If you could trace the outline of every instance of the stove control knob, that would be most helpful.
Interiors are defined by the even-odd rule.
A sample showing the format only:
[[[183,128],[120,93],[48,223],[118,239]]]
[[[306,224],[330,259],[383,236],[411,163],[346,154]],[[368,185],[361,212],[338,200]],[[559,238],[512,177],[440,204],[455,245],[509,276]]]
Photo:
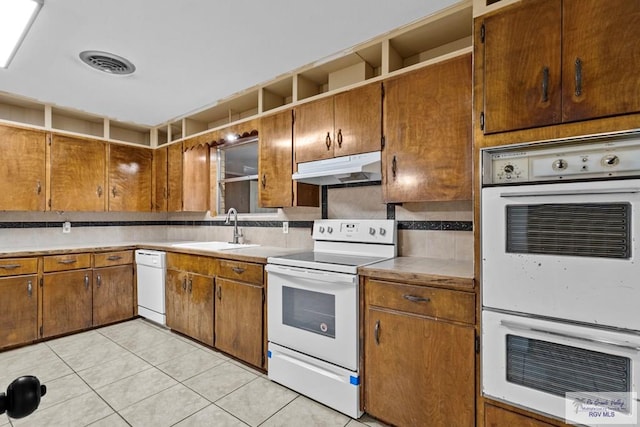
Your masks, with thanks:
[[[506,164],[503,169],[505,173],[509,173],[507,174],[513,173],[515,169],[513,165],[511,164]]]
[[[373,234],[374,236],[376,232],[375,228],[371,227],[369,229],[369,234],[373,236]]]
[[[325,231],[325,230],[324,226],[319,226],[318,230],[320,233],[324,233]]]
[[[602,165],[604,166],[608,166],[610,167],[618,165],[620,162],[620,160],[618,156],[613,154],[609,154],[609,155],[604,156],[601,161]]]
[[[559,160],[555,160],[552,165],[553,170],[559,171],[566,170],[568,166],[568,162],[562,159],[557,159]]]
[[[379,230],[379,234],[382,236],[385,236],[386,234],[386,229],[385,229],[381,227]]]
[[[327,227],[327,231],[330,235],[333,231],[333,228],[330,226]]]

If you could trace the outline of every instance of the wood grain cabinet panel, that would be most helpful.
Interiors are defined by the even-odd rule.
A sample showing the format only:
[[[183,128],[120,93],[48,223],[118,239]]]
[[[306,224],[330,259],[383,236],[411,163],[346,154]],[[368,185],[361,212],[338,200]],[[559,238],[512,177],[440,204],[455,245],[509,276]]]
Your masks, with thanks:
[[[109,144],[108,179],[108,201],[109,211],[127,211],[148,212],[152,210],[152,151],[146,148],[121,145]]]
[[[154,178],[153,185],[153,204],[154,202],[153,210],[159,212],[166,212],[168,208],[168,148],[165,147],[153,149],[153,174]]]
[[[64,271],[77,269],[90,268],[91,266],[91,255],[88,253],[82,253],[78,254],[71,254],[59,255],[45,256],[43,260],[44,270],[45,273],[50,272]]]
[[[330,158],[334,157],[333,150],[334,136],[333,132],[334,126],[334,110],[333,106],[334,102],[333,97],[327,97],[295,107],[294,135],[295,155],[295,162],[299,163]]]
[[[186,288],[187,273],[182,271],[177,270],[167,269],[166,276],[166,286],[165,290],[166,306],[166,322],[168,327],[178,332],[188,335],[189,330],[188,315],[188,300],[185,296]]]
[[[209,149],[208,145],[197,145],[184,151],[183,156],[182,191],[182,211],[207,211],[209,208],[209,180],[210,176],[209,171]]]
[[[516,426],[521,427],[552,427],[553,425],[548,423],[524,416],[489,404],[485,404],[484,408],[485,422],[484,427],[512,427]],[[565,425],[567,424],[561,423],[560,425]]]
[[[134,293],[133,266],[130,264],[95,269],[93,273],[93,310],[92,314],[93,326],[98,326],[132,318],[134,315]]]
[[[0,124],[0,159],[2,159],[2,166],[0,170],[0,211],[46,211],[46,132],[23,129]]]
[[[37,268],[38,262],[37,258],[7,258],[5,259],[0,259],[0,277],[7,276],[15,276],[27,274],[33,274],[37,273]]]
[[[91,269],[83,269],[43,274],[42,299],[42,337],[45,338],[82,330],[92,326],[92,303],[93,277]]]
[[[14,276],[0,278],[0,312],[2,315],[0,318],[0,349],[12,346],[28,343],[37,340],[38,321],[37,317],[38,311],[38,280],[37,275]]]
[[[170,212],[175,212],[182,211],[183,201],[182,189],[183,181],[183,168],[182,143],[176,143],[167,147],[167,183],[166,185],[168,190],[167,209]]]
[[[53,134],[49,155],[50,175],[50,209],[54,211],[104,211],[106,207],[106,143],[96,140],[71,137]]]
[[[471,55],[467,54],[385,81],[384,116],[385,139],[386,143],[383,155],[383,198],[386,203],[401,202],[471,200],[472,153],[471,144],[471,81]]]

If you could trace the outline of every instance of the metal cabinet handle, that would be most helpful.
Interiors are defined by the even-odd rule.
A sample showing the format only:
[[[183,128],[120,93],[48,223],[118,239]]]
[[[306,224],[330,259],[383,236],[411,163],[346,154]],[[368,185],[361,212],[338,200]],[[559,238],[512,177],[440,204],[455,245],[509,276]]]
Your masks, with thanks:
[[[33,289],[32,280],[28,280],[27,285],[28,296],[31,297],[32,297],[32,293]]]
[[[430,302],[430,298],[426,297],[421,297],[408,294],[405,294],[404,296],[403,294],[403,298],[412,302]]]
[[[261,182],[263,190],[265,187],[266,189],[266,174],[264,174],[263,173],[262,178]]]
[[[115,186],[112,189],[112,196],[115,198],[117,195],[117,190]]]
[[[374,331],[374,336],[376,344],[377,345],[379,345],[380,326],[380,320],[377,320],[375,324]]]
[[[337,137],[337,141],[340,149],[343,141],[343,136],[340,128],[338,131]]]
[[[101,197],[103,193],[103,191],[102,186],[98,185],[97,188],[96,192],[99,198],[100,197]]]
[[[182,288],[186,291],[187,285],[187,280],[186,276],[183,280]]]
[[[231,269],[237,274],[241,274],[244,273],[245,269],[244,268],[235,266]]]
[[[192,293],[192,279],[189,279],[188,282],[188,292],[191,293]]]
[[[36,186],[36,194],[39,195],[41,194],[42,188],[41,181],[38,180]]]
[[[548,97],[549,75],[549,67],[544,66],[542,72],[542,102],[546,102],[548,101]]]
[[[98,288],[101,287],[101,276],[99,273],[97,276],[97,286]]]
[[[60,264],[69,265],[67,264],[72,264],[77,262],[77,259],[64,259],[62,260],[58,260],[58,263]]]
[[[221,287],[222,286],[218,285],[217,290],[217,296],[220,301],[221,299]]]
[[[330,132],[327,132],[327,137],[326,135],[325,143],[327,147],[327,150],[330,150],[331,143],[331,139]]]
[[[166,187],[163,187],[163,198],[166,200],[168,197],[168,192]]]
[[[394,155],[392,161],[392,176],[394,180],[397,176],[397,159],[396,155]]]
[[[89,278],[88,274],[85,274],[84,280],[85,288],[86,289],[88,289],[89,285]]]
[[[579,98],[582,94],[582,62],[580,58],[576,58],[575,63],[575,96]]]
[[[112,261],[117,261],[123,258],[121,257],[123,256],[116,255],[112,255],[107,258],[107,260]]]
[[[8,264],[6,265],[0,265],[0,268],[7,270],[11,270],[16,269],[22,266],[20,265],[22,264]]]

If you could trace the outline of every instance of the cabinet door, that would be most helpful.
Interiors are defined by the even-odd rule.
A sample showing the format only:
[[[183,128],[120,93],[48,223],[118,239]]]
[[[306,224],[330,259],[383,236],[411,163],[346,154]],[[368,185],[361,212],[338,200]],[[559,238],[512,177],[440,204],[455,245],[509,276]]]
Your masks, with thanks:
[[[25,211],[44,211],[46,207],[45,184],[45,162],[46,136],[44,132],[15,128],[8,126],[0,125],[0,159],[2,159],[2,166],[0,170],[0,211],[8,210]]]
[[[94,270],[93,287],[93,325],[97,326],[118,321],[132,318],[134,314],[134,300],[133,269],[132,265],[123,265],[119,266],[101,268]]]
[[[438,426],[474,426],[475,412],[474,327],[459,326],[444,322],[393,312],[380,310],[370,307],[367,311],[365,338],[365,411],[377,418],[394,425],[417,426],[421,425]]]
[[[257,367],[262,367],[263,347],[263,287],[217,277],[216,283],[215,338],[215,347]]]
[[[329,158],[333,157],[334,153],[334,101],[333,97],[329,97],[295,107],[294,131],[295,162],[298,163]]]
[[[471,109],[471,54],[429,66],[412,73],[385,82],[385,107],[384,124],[386,136],[386,143],[383,168],[384,172],[383,194],[385,202],[398,202],[471,200]]]
[[[154,210],[160,212],[167,212],[168,196],[168,150],[167,146],[162,148],[159,148],[153,151],[154,184]]]
[[[551,424],[531,418],[491,405],[485,404],[485,427],[511,427],[515,426],[522,427],[552,427]]]
[[[2,315],[0,318],[0,348],[21,344],[28,343],[37,339],[37,316],[38,308],[37,275],[28,275],[26,276],[20,276],[0,278],[0,312]]]
[[[561,33],[562,11],[561,0],[541,0],[526,2],[485,19],[484,64],[484,132],[489,133],[543,126],[560,122],[562,105],[561,76]]]
[[[214,286],[212,277],[192,273],[188,273],[187,288],[189,304],[188,335],[195,339],[213,347],[214,341],[214,313],[213,290]]]
[[[640,25],[640,2],[631,0],[623,0],[612,2],[606,2],[595,0],[563,0],[563,38],[562,42],[563,62],[563,120],[572,121],[637,112],[640,111],[640,98],[637,91],[640,86],[640,46],[638,32]],[[544,34],[538,30],[537,34]]]
[[[53,135],[50,151],[50,165],[51,171],[50,184],[51,190],[50,209],[54,211],[105,211],[106,197],[105,193],[106,185],[105,173],[106,161],[105,143],[96,140],[75,138],[57,135]]]
[[[334,112],[335,136],[334,157],[377,151],[381,150],[382,124],[382,97],[381,86],[379,82],[338,94],[334,98]]]
[[[189,335],[189,304],[187,290],[187,273],[177,270],[167,269],[166,276],[165,298],[166,302],[166,322],[168,327],[174,330]]]
[[[182,191],[184,211],[207,211],[209,207],[209,147],[206,145],[198,145],[184,151],[183,156],[183,186]]]
[[[176,143],[167,147],[167,185],[168,191],[167,210],[170,212],[175,212],[182,211],[182,196],[183,170],[182,143]]]
[[[44,274],[43,279],[42,301],[43,319],[43,337],[49,337],[92,327],[92,275],[91,270],[77,270],[72,271]]]
[[[151,211],[152,205],[151,201],[152,195],[152,153],[150,149],[122,145],[110,144],[109,149],[108,175],[109,191],[108,199],[109,211],[126,211],[147,212]]]
[[[259,173],[259,185],[258,202],[260,207],[290,207],[293,201],[292,172],[292,114],[290,110],[278,114],[262,118],[260,123],[259,144],[259,157],[258,161]]]

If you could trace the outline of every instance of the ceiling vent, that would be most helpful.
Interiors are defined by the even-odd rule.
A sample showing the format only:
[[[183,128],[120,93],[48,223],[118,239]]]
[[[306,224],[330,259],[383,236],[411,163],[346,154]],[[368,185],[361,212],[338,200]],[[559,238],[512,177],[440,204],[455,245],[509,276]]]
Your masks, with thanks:
[[[132,74],[136,68],[129,60],[111,53],[100,51],[84,51],[79,54],[81,60],[93,68],[110,74],[123,75]]]

